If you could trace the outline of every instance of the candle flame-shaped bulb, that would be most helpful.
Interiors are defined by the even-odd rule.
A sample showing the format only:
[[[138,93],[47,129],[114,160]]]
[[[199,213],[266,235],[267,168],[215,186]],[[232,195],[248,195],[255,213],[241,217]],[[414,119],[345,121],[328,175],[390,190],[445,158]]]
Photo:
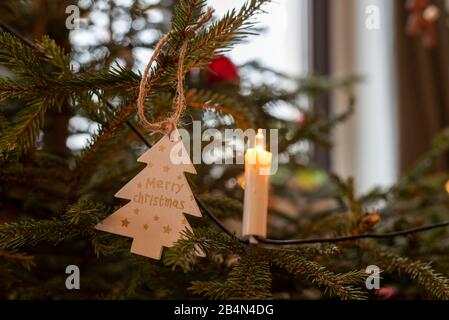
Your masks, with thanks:
[[[264,132],[265,131],[259,128],[251,143],[254,143],[254,147],[247,150],[245,154],[245,181],[244,210],[242,228],[242,235],[250,238],[255,235],[266,237],[267,231],[267,218],[270,170],[272,154],[269,151],[265,150],[266,146]]]
[[[259,150],[265,150],[266,145],[265,144],[265,137],[262,129],[258,129],[255,139],[255,148]]]

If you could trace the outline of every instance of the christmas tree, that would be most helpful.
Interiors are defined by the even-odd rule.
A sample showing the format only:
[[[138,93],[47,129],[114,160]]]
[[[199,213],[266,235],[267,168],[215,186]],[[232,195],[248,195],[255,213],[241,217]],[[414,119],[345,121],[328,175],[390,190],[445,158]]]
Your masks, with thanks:
[[[366,288],[367,266],[378,265],[386,289],[393,287],[398,298],[449,299],[448,257],[449,235],[447,225],[449,202],[444,186],[449,177],[447,173],[432,174],[435,164],[449,149],[449,130],[445,130],[436,137],[429,152],[394,185],[387,188],[376,188],[365,194],[357,195],[352,178],[343,179],[320,168],[299,146],[303,143],[323,147],[331,146],[330,131],[353,114],[355,99],[352,86],[359,80],[355,77],[333,78],[314,76],[297,79],[269,69],[255,62],[235,67],[224,55],[247,36],[257,33],[257,17],[264,12],[268,0],[251,0],[241,7],[198,27],[207,12],[204,0],[155,1],[150,4],[144,1],[79,1],[81,23],[78,31],[65,28],[67,18],[66,9],[73,1],[23,1],[5,0],[0,5],[0,299],[272,299],[324,299],[332,296],[341,299],[378,299],[380,291]],[[171,116],[173,101],[179,99],[179,69],[187,80],[184,88],[185,107],[178,126],[192,132],[192,119],[217,129],[277,128],[279,133],[278,149],[283,160],[276,175],[272,177],[267,238],[257,237],[257,245],[239,237],[243,206],[243,190],[240,181],[245,167],[240,164],[199,164],[194,168],[189,163],[166,171],[157,166],[168,159],[168,148],[160,152],[157,143],[164,135],[145,129],[138,117],[136,103],[142,78],[135,60],[134,49],[156,49],[162,33],[166,41],[150,70],[143,115],[152,123]],[[336,91],[346,96],[347,108],[343,113],[328,116],[313,108],[305,110],[298,101],[305,98],[313,102],[326,98]],[[70,42],[81,32],[96,34],[96,16],[107,22],[107,37],[98,36],[90,44]],[[64,286],[67,265],[77,265],[82,273],[81,290],[67,290]],[[269,111],[278,104],[289,105],[302,113],[301,120],[285,120]],[[269,84],[248,83],[241,75],[270,73],[276,80]],[[77,150],[67,148],[67,140],[76,133],[89,136],[88,144]],[[173,206],[168,210],[143,205],[146,200]],[[178,189],[185,200],[184,207],[169,198]],[[123,17],[128,27],[124,30],[113,27],[116,17]],[[203,218],[190,220],[190,229],[183,213]],[[165,190],[145,192],[154,183]],[[161,260],[148,259],[141,254],[158,258],[163,247],[172,247],[162,251]],[[286,89],[276,85],[284,80],[292,84]],[[130,201],[122,207],[114,195]],[[184,172],[194,173],[198,173],[186,180]],[[147,165],[143,170],[137,160]],[[198,249],[206,254],[199,258]],[[174,225],[164,220],[175,219]],[[179,62],[184,48],[185,58]],[[224,65],[227,73],[219,73]]]

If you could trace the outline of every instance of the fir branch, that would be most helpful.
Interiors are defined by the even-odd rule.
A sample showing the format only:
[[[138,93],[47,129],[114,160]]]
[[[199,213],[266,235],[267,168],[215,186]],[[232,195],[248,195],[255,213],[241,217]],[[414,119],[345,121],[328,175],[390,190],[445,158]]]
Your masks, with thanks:
[[[0,103],[8,99],[22,99],[31,95],[35,96],[36,92],[28,86],[23,85],[18,81],[12,80],[14,79],[4,78],[5,79],[0,78]]]
[[[105,208],[103,204],[89,201],[81,201],[76,204],[69,206],[65,214],[61,217],[48,220],[43,220],[27,219],[12,223],[5,223],[0,226],[0,248],[7,249],[14,249],[25,246],[33,246],[40,242],[45,241],[50,243],[57,244],[65,240],[77,237],[92,235],[93,233],[92,225],[98,222],[105,214]]]
[[[95,174],[95,178],[91,180],[80,189],[78,193],[80,194],[93,193],[110,193],[111,188],[119,188],[123,185],[124,177],[134,177],[138,168],[134,166],[125,169],[123,168],[111,167],[108,165],[115,165],[120,162],[123,158],[122,157],[118,158],[113,156],[115,150],[112,147],[106,154],[106,158],[102,159],[105,166],[99,170]],[[118,144],[122,152],[124,148],[126,148],[125,144],[128,140],[121,140]],[[134,151],[130,149],[129,156],[135,157]]]
[[[44,54],[41,60],[47,61],[58,69],[57,75],[62,75],[71,73],[70,62],[70,56],[64,52],[63,48],[56,44],[56,42],[48,36],[45,35],[35,46],[37,50],[38,50]]]
[[[223,53],[225,49],[242,40],[249,32],[254,23],[250,20],[253,15],[261,11],[261,7],[270,0],[251,0],[246,3],[239,12],[233,10],[223,17],[222,22],[212,24],[209,28],[198,31],[194,38],[190,40],[185,61],[184,73],[187,73],[192,67],[201,67],[205,65],[217,55]],[[168,42],[167,49],[157,58],[158,66],[152,70],[148,84],[154,91],[158,87],[169,84],[177,79],[177,63],[178,51],[185,38],[187,29],[180,31],[182,27],[186,28],[195,22],[198,17],[194,12],[198,12],[198,8],[201,9],[205,1],[193,0],[182,2],[185,4],[195,4],[192,7],[188,6],[183,8],[186,11],[182,17],[175,16],[178,25],[177,32],[173,32]],[[185,17],[189,17],[192,22],[186,23]]]
[[[212,299],[271,299],[271,275],[268,262],[258,260],[258,257],[250,254],[241,256],[237,264],[233,266],[226,280],[221,282],[215,281],[193,281],[189,290],[196,294],[199,294]]]
[[[35,152],[32,159],[31,159],[25,164],[21,163],[16,159],[2,159],[0,170],[0,177],[5,177],[5,179],[11,178],[11,180],[25,180],[27,179],[32,180],[38,183],[47,183],[54,184],[58,179],[60,183],[66,183],[69,178],[70,180],[67,164],[64,160],[57,156],[40,150]]]
[[[288,253],[301,256],[305,258],[311,259],[315,259],[319,256],[329,256],[331,257],[338,256],[341,252],[340,248],[332,244],[320,244],[322,245],[317,245],[291,249],[286,248],[280,249],[275,249],[282,251],[280,252]],[[264,248],[264,250],[268,250],[267,255],[271,253],[273,249],[271,248]]]
[[[366,299],[367,297],[366,293],[362,291],[360,287],[366,280],[366,273],[362,270],[340,274],[336,274],[328,270],[323,266],[313,261],[307,259],[299,255],[287,252],[277,251],[279,252],[274,252],[267,258],[274,264],[286,270],[294,275],[301,275],[324,289],[324,292],[332,296],[335,295],[345,300],[355,300]]]
[[[29,271],[33,267],[35,266],[35,262],[33,256],[18,252],[19,251],[13,250],[1,250],[0,248],[0,258],[13,261],[15,262],[19,262],[25,269]]]
[[[194,241],[183,239],[181,239],[176,242],[174,246],[165,252],[163,259],[164,265],[171,267],[172,270],[179,268],[185,273],[192,271],[194,267],[197,263],[198,258],[196,252],[197,247],[196,241]]]
[[[238,126],[244,129],[249,128],[254,122],[253,115],[243,106],[239,100],[213,91],[190,89],[186,95],[186,104],[191,107],[204,110],[211,109],[223,114],[231,115]]]
[[[47,77],[41,66],[39,57],[33,49],[16,37],[0,28],[0,63],[19,75],[24,79],[38,83],[43,83]]]
[[[61,73],[57,72],[53,74],[53,78],[48,77],[39,82],[32,82],[26,81],[22,78],[16,79],[0,79],[0,101],[9,98],[31,98],[59,96],[67,96],[74,93],[79,94],[92,91],[92,88],[125,92],[132,96],[136,96],[140,76],[131,70],[118,65],[106,69],[93,72],[87,71],[74,74],[67,70]],[[59,64],[65,62],[56,60],[53,64]],[[167,85],[167,83],[157,82],[161,86]]]
[[[402,257],[392,252],[378,251],[373,248],[369,248],[370,252],[382,262],[381,267],[385,269],[385,271],[390,273],[395,272],[399,274],[405,273],[410,276],[410,278],[417,281],[419,285],[423,288],[430,294],[436,298],[440,299],[449,300],[449,278],[439,273],[435,272],[430,263],[423,262],[418,260],[412,260],[406,257]]]
[[[111,141],[115,134],[122,124],[126,122],[130,115],[134,113],[135,109],[135,103],[133,102],[125,106],[119,111],[118,111],[109,119],[109,123],[100,129],[99,133],[92,138],[91,139],[89,145],[77,159],[77,167],[76,171],[77,177],[73,181],[71,187],[73,189],[77,187],[80,182],[83,182],[83,177],[88,177],[97,164],[96,158],[101,156],[101,151],[104,150]]]
[[[0,226],[0,248],[18,248],[27,245],[34,245],[44,240],[52,243],[57,244],[68,238],[77,236],[84,231],[70,227],[70,222],[56,218],[51,220],[26,220],[14,223],[6,223]]]
[[[0,138],[0,154],[6,154],[12,152],[17,152],[20,154],[28,152],[30,150],[34,149],[37,136],[43,125],[45,113],[47,109],[47,101],[44,100],[40,101],[31,101],[28,106],[19,111],[10,124],[7,131]]]
[[[201,16],[201,11],[207,5],[207,0],[180,0],[175,7],[174,12],[174,17],[172,21],[172,32],[174,40],[178,42],[182,42],[183,41],[182,37],[185,36],[184,34],[188,27],[196,24]]]
[[[196,229],[193,231],[187,230],[183,231],[181,239],[176,242],[174,246],[167,251],[164,257],[164,264],[172,268],[173,269],[180,268],[185,272],[191,271],[196,264],[198,259],[197,253],[199,249],[210,253],[211,252],[225,254],[244,253],[244,247],[237,239],[215,229],[201,227]]]
[[[188,56],[192,61],[186,65],[185,72],[195,66],[203,65],[212,59],[214,50],[233,44],[246,35],[244,31],[254,25],[249,20],[268,0],[252,0],[247,3],[238,13],[234,10],[222,19],[222,22],[211,26],[207,33],[198,35],[198,38],[192,39],[192,46],[189,50]],[[54,93],[66,93],[87,91],[94,87],[98,89],[117,89],[129,91],[136,93],[140,77],[132,71],[119,66],[115,66],[110,70],[97,71],[93,73],[81,73],[72,75],[63,79],[52,79],[40,78],[48,80],[36,87],[20,88],[25,92],[42,92],[45,87],[47,94]],[[180,45],[171,45],[172,51],[158,60],[158,68],[155,68],[149,82],[149,86],[161,88],[169,84],[176,79],[176,57],[174,53]],[[195,23],[199,19],[201,9],[206,3],[202,0],[181,1],[173,22],[174,35],[181,34],[189,26]],[[35,47],[39,50],[47,52],[45,59],[51,63],[67,70],[67,60],[64,52],[60,49],[47,37]],[[38,60],[33,54],[33,50],[25,44],[20,44],[33,56]],[[19,43],[18,39],[3,31],[6,37],[13,38]],[[202,50],[203,54],[199,54],[198,50]],[[176,42],[180,41],[174,36]]]
[[[41,189],[49,191],[58,196],[64,196],[66,190],[69,174],[68,170],[64,171],[53,167],[49,168],[41,167],[23,167],[16,165],[12,165],[8,166],[6,165],[2,168],[0,168],[0,181],[8,184],[8,188],[17,187],[30,187],[36,189]]]
[[[210,27],[203,31],[199,32],[197,36],[193,39],[189,51],[189,55],[196,58],[194,64],[198,66],[209,61],[219,54],[222,54],[232,46],[241,41],[246,35],[253,34],[250,29],[254,26],[255,22],[251,20],[252,17],[261,11],[262,6],[271,0],[252,0],[246,2],[239,11],[233,9],[225,14],[221,19],[213,23]],[[201,64],[197,64],[200,60]]]
[[[0,134],[3,134],[3,132],[6,132],[9,126],[9,123],[7,119],[0,113]],[[1,86],[1,82],[0,84]]]
[[[120,237],[114,234],[107,233],[103,232],[96,232],[91,241],[94,252],[97,257],[104,256],[117,256],[122,254],[125,255],[129,255],[130,239],[126,237]]]
[[[183,239],[179,240],[179,246],[189,246],[192,248],[199,246],[206,251],[213,251],[225,253],[230,253],[243,252],[244,248],[243,244],[237,239],[217,230],[213,228],[206,228],[202,227],[200,228],[196,228],[194,232],[188,231],[183,232]]]
[[[131,70],[119,65],[115,65],[108,69],[98,70],[90,72],[90,71],[75,74],[74,73],[70,79],[55,80],[53,84],[57,87],[58,90],[63,90],[67,92],[80,92],[91,91],[93,87],[97,90],[101,89],[106,90],[119,90],[127,92],[136,97],[138,87],[140,80],[140,76]]]
[[[76,225],[83,225],[87,226],[95,224],[107,215],[110,211],[103,203],[86,200],[81,200],[67,207],[65,214],[63,216],[64,219],[69,221],[69,223]]]
[[[435,136],[432,142],[432,146],[430,150],[425,154],[422,157],[400,180],[397,187],[393,188],[392,192],[393,191],[400,191],[400,187],[403,185],[407,185],[418,180],[434,166],[436,162],[440,159],[443,154],[449,150],[449,127],[443,129],[439,134]]]

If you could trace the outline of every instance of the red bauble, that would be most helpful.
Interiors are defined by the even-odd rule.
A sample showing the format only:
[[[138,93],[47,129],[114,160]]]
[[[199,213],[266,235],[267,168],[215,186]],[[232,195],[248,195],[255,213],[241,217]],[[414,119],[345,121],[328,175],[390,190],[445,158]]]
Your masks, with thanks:
[[[384,287],[377,290],[376,291],[376,295],[381,299],[385,299],[385,300],[393,298],[397,295],[398,292],[396,288],[394,287]]]
[[[224,82],[230,82],[238,85],[240,79],[238,74],[238,70],[234,63],[228,58],[224,56],[219,56],[211,61],[208,67],[208,84],[212,84]]]

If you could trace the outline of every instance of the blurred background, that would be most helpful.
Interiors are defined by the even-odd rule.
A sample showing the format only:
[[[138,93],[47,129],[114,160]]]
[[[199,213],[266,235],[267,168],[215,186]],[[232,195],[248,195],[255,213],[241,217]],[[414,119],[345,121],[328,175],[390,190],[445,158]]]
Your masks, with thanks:
[[[429,148],[431,139],[449,120],[447,110],[449,97],[444,88],[448,81],[446,71],[449,57],[446,40],[445,20],[441,18],[435,22],[437,45],[430,48],[424,45],[419,37],[410,37],[406,32],[406,25],[410,15],[404,0],[348,0],[342,1],[320,0],[280,0],[266,5],[267,14],[260,14],[259,35],[253,36],[227,54],[234,65],[241,66],[255,61],[278,72],[297,78],[309,75],[328,75],[333,77],[359,75],[364,79],[357,85],[355,94],[357,101],[355,116],[332,132],[333,147],[330,151],[304,142],[300,147],[315,162],[324,169],[336,172],[344,177],[355,176],[357,192],[364,192],[375,186],[389,186]],[[152,48],[162,33],[168,30],[173,0],[99,0],[59,1],[37,0],[33,1],[9,1],[8,8],[16,6],[21,20],[14,19],[14,14],[4,11],[2,19],[33,38],[38,38],[47,33],[72,53],[72,66],[75,71],[94,66],[106,57],[110,65],[117,64],[142,71],[152,52]],[[55,113],[46,123],[46,128],[64,130],[66,121],[70,126],[70,134],[47,137],[58,141],[47,145],[59,146],[59,153],[82,149],[92,134],[98,130],[98,125],[79,115]],[[344,97],[337,93],[310,105],[306,97],[297,102],[305,109],[316,108],[329,115],[340,112],[345,108]],[[270,72],[261,73],[242,68],[239,76],[247,83],[267,83],[287,87],[293,85],[287,81],[282,82]],[[301,111],[287,104],[280,103],[272,110],[280,117],[301,123]],[[230,9],[241,6],[246,0],[209,0],[209,5],[215,8],[218,17]],[[61,29],[64,22],[74,12],[66,10],[71,4],[80,8],[79,28],[72,30]],[[367,21],[374,15],[379,25],[374,28],[367,27]],[[445,5],[443,0],[436,0],[439,6]],[[440,169],[447,165],[441,162]]]

